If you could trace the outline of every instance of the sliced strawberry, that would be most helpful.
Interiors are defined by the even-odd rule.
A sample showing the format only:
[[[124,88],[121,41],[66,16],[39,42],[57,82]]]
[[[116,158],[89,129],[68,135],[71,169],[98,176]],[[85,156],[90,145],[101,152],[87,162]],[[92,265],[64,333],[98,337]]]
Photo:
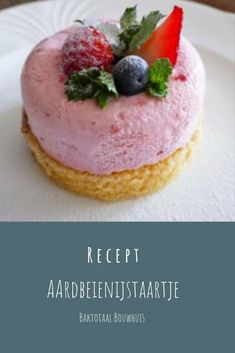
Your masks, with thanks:
[[[146,60],[150,65],[154,62],[159,58],[168,58],[173,66],[176,64],[179,45],[181,31],[183,18],[183,9],[177,6],[175,6],[172,12],[160,26],[153,32],[152,36],[148,39],[146,43],[141,46],[138,50],[137,54]]]

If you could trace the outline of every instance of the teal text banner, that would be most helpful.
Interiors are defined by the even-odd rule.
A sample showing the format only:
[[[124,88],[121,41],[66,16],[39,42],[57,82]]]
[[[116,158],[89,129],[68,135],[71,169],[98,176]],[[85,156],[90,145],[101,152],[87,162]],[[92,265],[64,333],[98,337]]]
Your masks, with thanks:
[[[1,223],[0,228],[0,269],[1,277],[0,300],[0,317],[1,327],[0,352],[9,353],[21,352],[28,353],[118,352],[205,353],[233,352],[234,316],[234,277],[235,259],[234,255],[235,243],[233,224],[204,224],[100,223],[93,224],[83,223],[56,223],[7,224]]]

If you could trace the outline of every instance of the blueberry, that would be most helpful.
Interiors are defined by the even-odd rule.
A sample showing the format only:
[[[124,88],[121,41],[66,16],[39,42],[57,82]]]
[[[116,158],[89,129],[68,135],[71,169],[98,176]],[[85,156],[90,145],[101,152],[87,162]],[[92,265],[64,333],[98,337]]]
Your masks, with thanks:
[[[121,94],[129,96],[137,94],[145,90],[146,86],[148,82],[148,73],[149,69],[148,65],[145,60],[137,56],[133,55],[129,55],[120,60],[114,67],[113,72],[113,77],[117,91]]]

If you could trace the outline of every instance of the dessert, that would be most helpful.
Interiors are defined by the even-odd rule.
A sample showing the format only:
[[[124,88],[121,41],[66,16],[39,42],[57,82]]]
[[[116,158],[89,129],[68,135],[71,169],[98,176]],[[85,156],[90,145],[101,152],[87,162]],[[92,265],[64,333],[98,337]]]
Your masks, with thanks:
[[[36,46],[27,59],[22,72],[21,82],[24,107],[23,111],[22,130],[27,142],[37,161],[49,177],[65,188],[83,195],[104,200],[113,200],[124,199],[152,192],[162,187],[179,171],[191,152],[199,134],[205,85],[205,76],[203,64],[197,51],[181,34],[183,10],[176,6],[165,20],[159,11],[154,11],[137,22],[136,7],[126,9],[120,21],[105,21],[85,20],[46,39]]]

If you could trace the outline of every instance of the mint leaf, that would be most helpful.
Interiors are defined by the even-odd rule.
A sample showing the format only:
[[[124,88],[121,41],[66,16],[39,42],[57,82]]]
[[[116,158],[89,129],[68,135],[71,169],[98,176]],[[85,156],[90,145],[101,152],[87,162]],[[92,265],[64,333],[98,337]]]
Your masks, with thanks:
[[[117,92],[112,75],[106,71],[102,70],[100,70],[99,75],[99,80],[102,85],[107,89],[107,91],[111,93],[115,96],[116,96]]]
[[[149,82],[147,87],[147,91],[150,95],[161,98],[166,97],[166,96],[168,92],[168,80],[173,70],[173,68],[168,58],[163,58],[158,60],[152,64],[149,70]]]
[[[121,32],[118,36],[122,47],[122,52],[120,56],[124,56],[128,54],[130,43],[131,42],[133,38],[136,34],[138,32],[139,26],[140,25],[136,24],[129,27],[125,30]]]
[[[120,20],[121,29],[125,30],[126,29],[130,26],[135,24],[137,20],[137,5],[133,6],[135,7],[126,8],[126,9]]]
[[[137,49],[147,41],[156,27],[158,22],[164,17],[159,11],[150,12],[147,16],[142,18],[141,23],[137,22],[136,10],[136,6],[132,8],[127,8],[121,18],[120,22],[122,31],[118,35],[122,48],[122,56],[133,53]]]
[[[65,85],[65,92],[67,95],[69,100],[74,101],[90,99],[95,98],[100,107],[103,108],[107,105],[109,95],[117,98],[118,94],[111,74],[107,72],[102,69],[94,68],[90,68],[79,71],[73,72],[69,77]]]
[[[69,100],[75,101],[80,100],[84,100],[89,98],[93,98],[95,91],[95,86],[93,85],[93,81],[97,79],[97,70],[89,69],[89,72],[88,70],[84,70],[77,72],[73,72],[69,77],[66,83],[65,84],[65,91],[67,95]]]
[[[94,97],[94,99],[95,97],[98,104],[101,108],[105,108],[107,106],[108,100],[108,96],[104,93],[106,92],[99,91],[101,92],[97,92]]]
[[[100,70],[99,77],[99,86],[95,94],[95,97],[100,107],[103,108],[106,106],[107,106],[108,98],[109,96],[118,97],[118,93],[115,86],[113,78],[111,74],[103,70]]]

